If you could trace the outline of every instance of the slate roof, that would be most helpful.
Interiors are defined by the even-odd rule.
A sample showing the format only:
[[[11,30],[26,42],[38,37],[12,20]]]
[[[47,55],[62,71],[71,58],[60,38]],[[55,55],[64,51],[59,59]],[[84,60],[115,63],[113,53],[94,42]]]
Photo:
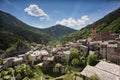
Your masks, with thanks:
[[[99,76],[98,77],[101,79],[99,80],[120,80],[120,66],[116,65],[117,64],[108,63],[104,61],[99,62],[96,66],[91,66],[87,65],[83,71],[82,70],[81,75],[85,75],[83,76],[89,77],[95,74]]]
[[[105,61],[101,61],[94,67],[97,67],[98,68],[106,71],[119,76],[120,78],[120,66],[115,64],[106,62]]]

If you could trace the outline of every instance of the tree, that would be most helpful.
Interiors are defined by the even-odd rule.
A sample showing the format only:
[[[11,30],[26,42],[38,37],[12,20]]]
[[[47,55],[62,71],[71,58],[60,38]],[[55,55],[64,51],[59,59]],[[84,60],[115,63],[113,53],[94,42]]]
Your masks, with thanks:
[[[3,64],[3,60],[4,59],[0,58],[0,65]]]
[[[79,62],[80,61],[76,58],[74,58],[71,63],[73,66],[78,66]]]
[[[87,59],[87,64],[88,64],[92,66],[96,65],[99,61],[99,60],[96,54],[92,54],[88,56]]]
[[[72,59],[80,57],[79,56],[78,50],[74,48],[70,48],[70,53],[71,51],[69,60],[71,63]]]
[[[85,67],[86,63],[86,61],[85,57],[81,56],[79,56],[79,63],[80,67]]]
[[[16,76],[16,78],[17,80],[21,80],[22,78],[21,74],[19,72]]]
[[[4,69],[1,73],[2,78],[3,77],[7,75],[8,75],[8,71],[4,71]]]
[[[100,80],[100,79],[97,74],[95,74],[91,76],[87,79],[85,80]]]
[[[67,65],[65,70],[67,73],[71,73],[71,66]]]
[[[16,74],[19,74],[19,72],[22,76],[22,78],[27,77],[32,78],[34,75],[30,66],[25,64],[23,64],[19,65],[16,69]],[[19,77],[21,75],[18,76]],[[16,75],[16,76],[17,76],[17,75]]]
[[[31,80],[27,77],[26,77],[22,80]]]
[[[8,68],[7,70],[9,75],[12,75],[14,78],[14,72],[15,72],[13,68]]]

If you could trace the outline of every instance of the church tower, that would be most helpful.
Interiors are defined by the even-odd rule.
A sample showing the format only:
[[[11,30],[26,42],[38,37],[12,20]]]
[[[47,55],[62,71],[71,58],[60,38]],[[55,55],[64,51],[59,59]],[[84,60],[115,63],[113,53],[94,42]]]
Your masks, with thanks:
[[[94,24],[92,27],[92,39],[94,39],[95,41],[96,37],[96,26]]]

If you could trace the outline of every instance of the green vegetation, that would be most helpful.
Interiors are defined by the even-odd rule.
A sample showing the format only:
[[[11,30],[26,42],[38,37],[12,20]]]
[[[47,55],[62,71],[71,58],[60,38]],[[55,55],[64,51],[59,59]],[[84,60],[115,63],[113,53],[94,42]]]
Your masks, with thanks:
[[[84,67],[86,66],[86,60],[84,56],[79,56],[79,66]]]
[[[99,61],[98,55],[94,54],[90,54],[89,56],[88,54],[87,60],[87,64],[92,65],[92,66],[96,65]]]
[[[56,40],[49,41],[48,46],[49,44],[50,48],[53,48],[57,46],[55,45],[62,45],[62,43],[58,40],[54,39]]]
[[[43,29],[36,28],[28,25],[21,21],[15,17],[9,14],[2,11],[0,11],[0,53],[4,53],[7,49],[7,52],[13,51],[17,48],[15,48],[15,43],[20,40],[26,43],[26,41],[31,45],[35,45],[36,43],[38,44],[42,44],[47,45],[54,46],[60,42],[59,40],[62,36],[67,35],[75,31],[74,29],[69,28],[65,26],[59,25],[53,26],[49,28]]]
[[[100,78],[95,74],[90,77],[84,80],[100,80]]]
[[[77,66],[79,64],[79,60],[76,58],[74,58],[74,60],[73,58],[71,62],[73,66]]]
[[[79,53],[78,54],[78,50],[74,48],[71,48],[70,50],[71,54],[70,52],[69,64],[70,64],[75,67],[81,67],[81,68],[85,67],[86,63],[86,60],[84,56]]]
[[[78,50],[74,48],[71,48],[70,51],[71,51],[69,61],[68,60],[68,65],[72,66],[73,67],[78,67],[82,69],[88,64],[92,66],[96,65],[99,61],[100,59],[100,55],[96,53],[95,54],[91,54],[86,57],[82,55],[79,53],[78,54]]]
[[[7,32],[3,31],[0,30],[0,48],[1,50],[5,50],[10,47],[11,47],[11,45],[15,43],[20,39],[24,41],[24,39],[20,38],[17,37],[19,36],[16,36]]]
[[[13,78],[17,80],[30,80],[28,79],[33,80],[41,80],[41,78],[44,79],[45,78],[49,78],[50,80],[54,80],[60,78],[64,78],[66,80],[73,80],[74,79],[76,74],[78,74],[79,76],[80,72],[78,72],[70,71],[70,72],[65,74],[65,75],[60,76],[56,78],[56,76],[55,76],[52,77],[44,73],[44,72],[41,67],[37,66],[33,65],[35,66],[31,66],[26,64],[22,64],[18,66],[14,69],[12,68],[7,68],[7,69],[2,71],[0,74],[0,80],[4,80],[5,78],[5,76],[9,76],[10,77],[10,80],[11,80],[11,77],[13,80]],[[50,69],[45,71],[48,71],[46,72],[50,74]],[[53,74],[55,75],[55,73]],[[70,67],[69,68],[70,70]]]
[[[80,75],[80,72],[76,72],[72,71],[71,73],[64,75],[64,79],[67,80],[74,80],[75,78],[75,77],[76,74]]]
[[[22,38],[15,35],[14,34],[3,31],[0,30],[0,50],[1,48],[0,53],[1,53],[0,56],[4,53],[12,53],[13,52],[15,51],[26,50],[24,49],[28,50],[29,48],[29,43],[25,40]],[[7,55],[8,54],[4,55],[7,56]],[[11,54],[11,55],[12,55],[13,54]]]
[[[74,80],[75,79],[75,75],[80,75],[80,72],[76,72],[72,71],[72,72],[66,74],[62,76],[55,78],[56,79],[60,79],[63,78],[65,80]],[[51,78],[51,80],[52,80],[52,79]],[[53,79],[53,80],[54,80],[54,79]]]
[[[74,39],[87,38],[91,36],[91,28],[93,24],[95,24],[97,28],[97,33],[99,33],[103,31],[110,31],[112,33],[120,33],[120,8],[116,10],[103,17],[103,18],[97,21],[92,24],[88,25],[80,30],[70,34],[71,35],[65,36],[63,37],[61,41],[64,43],[66,43],[66,42],[74,40]]]
[[[29,49],[29,46],[37,46],[37,48],[41,48],[41,45],[36,44],[38,43],[47,45],[45,44],[47,44],[51,46],[51,47],[55,47],[56,45],[60,44],[60,45],[72,40],[76,39],[85,38],[89,37],[91,34],[91,28],[92,24],[87,26],[79,31],[73,32],[75,31],[75,30],[68,28],[64,26],[58,25],[42,30],[37,28],[34,28],[22,22],[13,16],[11,15],[0,11],[0,50],[0,54],[3,53],[11,53],[15,51],[20,51],[25,49],[25,50]],[[100,56],[96,54],[93,54],[89,55],[86,57],[80,54],[77,49],[73,48],[71,48],[70,51],[71,52],[70,55],[69,59],[64,65],[66,68],[66,74],[62,76],[61,75],[63,74],[55,72],[53,72],[53,68],[55,67],[55,64],[46,66],[44,67],[35,66],[31,66],[27,64],[23,64],[19,65],[15,68],[10,68],[3,70],[0,74],[0,80],[2,79],[5,80],[5,78],[14,78],[17,80],[27,80],[32,79],[39,80],[46,77],[52,79],[53,79],[56,77],[61,76],[58,78],[63,78],[66,80],[73,80],[73,79],[75,76],[76,72],[74,72],[73,73],[72,68],[81,68],[79,71],[83,69],[87,64],[93,66],[97,64],[99,62]],[[115,11],[107,15],[103,18],[99,20],[94,23],[97,27],[97,32],[99,33],[103,31],[111,31],[111,33],[120,33],[120,8]],[[87,79],[88,80],[98,80],[100,79],[96,76],[98,75],[94,75]],[[0,57],[0,65],[3,64],[3,61]],[[64,36],[64,37],[61,40],[61,37],[63,36]],[[63,35],[65,34],[67,35],[69,36],[66,36]],[[70,35],[67,34],[71,33]],[[61,65],[59,68],[60,69]],[[30,60],[31,58],[28,60]]]
[[[67,35],[75,31],[76,31],[76,30],[69,28],[65,26],[60,25],[56,25],[49,28],[43,29],[36,28],[28,25],[21,21],[15,17],[9,14],[2,11],[0,11],[0,27],[2,31],[7,31],[5,32],[11,33],[26,40],[30,42],[35,42],[39,43],[46,44],[50,41],[54,39],[60,39],[62,36]]]
[[[25,80],[34,79],[38,80],[42,78],[51,78],[49,79],[53,80],[57,77],[60,78],[64,78],[66,80],[72,80],[74,79],[76,74],[79,73],[78,75],[81,73],[79,72],[73,72],[75,71],[71,69],[74,68],[80,68],[82,69],[78,71],[80,71],[85,67],[87,63],[91,63],[89,64],[91,65],[98,60],[98,57],[95,55],[90,55],[87,57],[85,57],[79,54],[77,49],[73,48],[70,49],[71,52],[70,57],[71,55],[70,59],[66,65],[63,66],[66,66],[65,70],[66,72],[64,76],[62,73],[58,72],[53,72],[53,67],[54,69],[55,65],[54,63],[46,66],[41,67],[33,65],[23,64],[19,65],[13,69],[14,68],[9,68],[5,70],[3,70],[0,74],[0,76],[3,80],[4,78],[9,76],[9,78],[14,78],[18,80]],[[61,67],[61,66],[62,65],[58,66],[58,69],[62,68]],[[20,45],[20,43],[19,42],[15,43]],[[2,63],[2,58],[1,60],[1,65]],[[94,79],[90,79],[88,80],[92,80]]]
[[[56,25],[51,27],[41,30],[46,33],[50,36],[54,38],[59,40],[61,38],[65,35],[67,35],[76,31],[76,30],[73,29],[62,25]]]
[[[10,76],[10,78],[15,78],[17,80],[27,80],[31,79],[34,80],[32,79],[39,80],[42,78],[43,78],[47,77],[52,78],[52,77],[45,75],[43,73],[40,67],[38,66],[31,66],[24,64],[22,64],[18,66],[17,67],[16,69],[10,68],[7,69],[2,71],[0,74],[0,78],[2,78],[4,80],[5,76]]]
[[[0,65],[3,64],[3,60],[4,59],[0,58]]]
[[[42,29],[36,28],[35,28],[26,24],[15,17],[9,14],[2,11],[0,11],[0,28],[4,31],[15,34],[16,35],[25,39],[26,40],[31,41],[29,42],[33,42],[46,43],[48,41],[49,37],[50,36],[46,36],[48,35],[40,30]]]
[[[78,58],[79,56],[78,50],[74,48],[71,48],[70,51],[71,52],[70,56],[69,61],[71,61],[75,58]]]
[[[66,73],[71,73],[72,72],[71,67],[72,66],[67,65],[65,71],[66,69]]]
[[[19,37],[17,38],[21,38],[20,37],[24,39],[25,40],[29,41],[30,42],[34,42],[41,43],[44,44],[42,43],[46,44],[50,39],[51,38],[47,36],[47,35],[35,33],[36,32],[29,31],[29,28],[28,30],[21,28],[23,27],[18,27],[14,25],[11,26],[12,25],[6,26],[2,28],[2,31],[7,31],[5,32],[11,33]],[[3,24],[2,22],[1,24]]]

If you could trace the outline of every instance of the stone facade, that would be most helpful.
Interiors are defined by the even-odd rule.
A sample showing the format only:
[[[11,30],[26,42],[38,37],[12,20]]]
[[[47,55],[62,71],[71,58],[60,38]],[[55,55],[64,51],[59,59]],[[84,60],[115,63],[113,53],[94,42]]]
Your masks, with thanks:
[[[106,44],[101,44],[100,50],[100,54],[101,54],[103,58],[109,61],[116,62],[114,63],[120,64],[120,52],[119,54],[120,50],[119,44],[120,45],[118,42],[114,41],[111,41]]]

